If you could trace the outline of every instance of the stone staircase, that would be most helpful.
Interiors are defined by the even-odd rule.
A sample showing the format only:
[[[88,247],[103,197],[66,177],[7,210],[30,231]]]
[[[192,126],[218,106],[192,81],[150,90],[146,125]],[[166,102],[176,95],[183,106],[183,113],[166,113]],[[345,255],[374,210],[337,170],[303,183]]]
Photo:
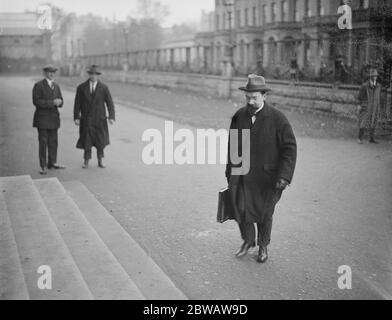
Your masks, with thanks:
[[[187,298],[158,266],[107,211],[88,190],[84,185],[77,181],[61,183],[57,178],[34,180],[29,176],[0,177],[0,299],[11,300],[15,299],[50,300],[89,300],[94,299],[125,300],[183,300]],[[48,276],[47,272],[38,269],[42,266],[49,266],[51,274],[51,290],[38,285],[43,276]]]

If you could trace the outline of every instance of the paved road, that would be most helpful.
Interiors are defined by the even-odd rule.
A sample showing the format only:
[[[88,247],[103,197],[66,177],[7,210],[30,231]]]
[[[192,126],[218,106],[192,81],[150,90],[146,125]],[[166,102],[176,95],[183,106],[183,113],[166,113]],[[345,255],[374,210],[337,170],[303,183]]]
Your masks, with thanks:
[[[82,152],[75,149],[77,130],[72,121],[72,107],[74,92],[64,90],[65,104],[62,114],[62,127],[60,131],[59,159],[68,167],[66,171],[49,173],[64,181],[77,179],[84,183],[124,227],[158,263],[181,289],[192,299],[370,299],[391,298],[392,292],[392,179],[391,175],[392,159],[391,145],[386,143],[377,146],[365,145],[361,146],[349,141],[298,138],[299,152],[298,165],[293,185],[284,195],[276,210],[269,261],[265,266],[254,262],[254,252],[242,260],[234,259],[233,254],[241,243],[236,224],[230,221],[222,225],[215,223],[217,191],[225,185],[224,165],[184,166],[146,166],[141,159],[142,150],[146,145],[141,138],[145,129],[156,128],[164,132],[164,119],[123,106],[117,105],[118,122],[111,130],[111,145],[107,150],[107,169],[103,170],[94,166],[88,170],[81,169]],[[38,171],[37,134],[31,126],[34,109],[31,102],[32,79],[19,77],[0,77],[0,126],[1,176],[29,174],[34,178],[40,178]],[[351,266],[353,273],[352,290],[340,290],[337,285],[338,269],[342,265]],[[175,128],[195,128],[175,123]]]

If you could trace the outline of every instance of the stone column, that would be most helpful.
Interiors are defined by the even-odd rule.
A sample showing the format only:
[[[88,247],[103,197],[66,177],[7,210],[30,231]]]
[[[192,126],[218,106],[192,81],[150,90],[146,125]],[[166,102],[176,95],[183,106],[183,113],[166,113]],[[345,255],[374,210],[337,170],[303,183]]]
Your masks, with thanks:
[[[328,34],[324,34],[322,35],[323,39],[323,45],[322,43],[323,49],[323,62],[331,61],[330,60],[330,43],[329,36]]]
[[[145,51],[143,52],[144,60],[144,68],[147,69],[148,69],[148,55],[149,51]]]
[[[305,64],[305,41],[306,40],[302,39],[299,48],[299,55],[298,64],[299,68],[303,68]]]
[[[249,42],[248,60],[248,64],[253,68],[257,65],[256,59],[255,44],[254,40],[251,40],[253,41]]]
[[[189,71],[191,62],[191,49],[192,48],[189,47],[185,48],[185,65],[186,71]]]
[[[352,30],[347,30],[348,34],[347,45],[347,66],[350,67],[352,66],[352,57],[353,47]]]
[[[247,42],[244,42],[243,45],[244,55],[244,59],[243,64],[245,70],[246,68],[246,71],[249,66],[249,47]]]
[[[283,42],[278,40],[277,43],[277,51],[276,60],[274,60],[278,63],[283,63],[285,62],[283,56],[284,47],[283,49],[284,44]]]
[[[175,55],[174,49],[170,49],[170,56],[169,60],[170,60],[169,64],[170,70],[173,70],[174,68],[174,53]]]
[[[135,68],[137,71],[139,68],[139,52],[135,52],[134,54]]]
[[[267,68],[268,67],[270,58],[269,53],[269,49],[271,45],[269,41],[267,42],[265,42],[263,46],[263,52],[264,50],[263,57],[264,57],[263,62],[263,68]]]

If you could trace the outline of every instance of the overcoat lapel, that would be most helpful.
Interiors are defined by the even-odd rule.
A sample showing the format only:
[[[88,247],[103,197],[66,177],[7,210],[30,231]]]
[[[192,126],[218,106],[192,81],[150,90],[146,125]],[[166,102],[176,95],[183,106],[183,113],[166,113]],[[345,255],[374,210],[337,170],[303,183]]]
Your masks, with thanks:
[[[100,82],[98,81],[95,89],[94,94],[93,94],[91,99],[93,104],[94,104],[95,100],[97,96],[97,92],[101,89]]]
[[[43,80],[43,86],[44,84],[45,90],[46,90],[50,92],[53,92],[52,88],[50,87],[46,79]]]
[[[84,85],[84,90],[86,98],[87,97],[88,102],[89,106],[91,103],[91,99],[92,101],[91,97],[90,88],[89,81],[86,81]]]
[[[255,131],[262,127],[263,127],[263,123],[270,115],[270,108],[266,102],[263,108],[260,112],[260,114],[256,117],[256,121],[255,122],[251,128],[252,131]]]

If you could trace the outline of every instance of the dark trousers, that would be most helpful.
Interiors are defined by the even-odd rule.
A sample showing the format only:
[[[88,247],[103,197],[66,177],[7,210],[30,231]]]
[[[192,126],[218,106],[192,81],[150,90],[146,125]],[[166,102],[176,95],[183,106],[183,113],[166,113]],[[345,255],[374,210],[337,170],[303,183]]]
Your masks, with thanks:
[[[38,128],[39,152],[39,157],[40,167],[42,168],[46,167],[50,168],[57,163],[57,159],[58,137],[58,129],[42,129]]]
[[[84,160],[90,160],[92,157],[92,150],[90,149],[84,149]],[[97,158],[100,159],[104,158],[104,149],[97,149]]]
[[[264,219],[263,223],[257,223],[257,246],[267,246],[270,244],[273,218],[271,216]],[[239,226],[241,234],[242,239],[248,244],[254,246],[256,243],[256,232],[254,223],[240,223]]]

